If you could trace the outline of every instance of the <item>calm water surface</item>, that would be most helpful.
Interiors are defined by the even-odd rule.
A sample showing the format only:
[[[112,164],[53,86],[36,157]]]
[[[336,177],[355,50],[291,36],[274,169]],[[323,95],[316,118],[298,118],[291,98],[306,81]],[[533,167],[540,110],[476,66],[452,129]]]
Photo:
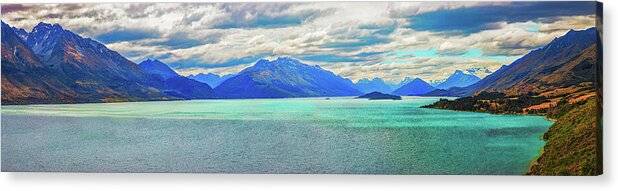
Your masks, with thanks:
[[[64,171],[87,172],[184,172],[259,173],[346,173],[379,174],[521,174],[525,173],[531,160],[537,156],[543,144],[541,136],[552,123],[542,117],[532,116],[497,115],[418,108],[439,98],[406,97],[400,101],[385,100],[375,101],[347,98],[258,99],[252,100],[212,100],[56,105],[2,106],[1,131],[1,159],[3,171]]]

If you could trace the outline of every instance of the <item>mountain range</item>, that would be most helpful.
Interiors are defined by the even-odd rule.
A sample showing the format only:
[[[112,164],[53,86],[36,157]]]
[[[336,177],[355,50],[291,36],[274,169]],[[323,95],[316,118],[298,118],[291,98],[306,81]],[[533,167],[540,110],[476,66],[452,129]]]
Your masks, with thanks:
[[[141,67],[100,43],[89,38],[84,38],[56,24],[39,23],[30,32],[12,27],[2,21],[2,100],[4,104],[62,103],[106,102],[129,101],[166,100],[209,98],[213,96],[212,88],[205,84],[180,76],[164,64],[149,60],[145,61]]]
[[[365,78],[358,81],[354,84],[356,89],[364,93],[368,93],[378,91],[376,92],[388,93],[392,92],[395,89],[399,87],[398,85],[394,84],[389,84],[382,79],[377,77],[370,80],[370,79]]]
[[[579,88],[590,88],[594,76],[586,75],[595,69],[597,49],[595,45],[598,41],[596,28],[579,31],[572,30],[563,36],[555,39],[545,46],[532,51],[521,58],[482,79],[458,70],[442,82],[433,86],[419,78],[406,78],[399,85],[389,84],[380,78],[362,79],[355,84],[349,80],[317,66],[311,66],[292,58],[281,57],[271,61],[263,59],[234,75],[199,74],[185,77],[178,74],[166,64],[158,60],[151,59],[135,64],[104,45],[89,38],[84,38],[56,24],[39,23],[30,32],[10,26],[2,21],[2,103],[7,104],[64,103],[164,100],[220,98],[273,98],[329,96],[353,96],[375,91],[400,95],[451,96],[462,96],[473,95],[483,91],[491,92],[495,91],[504,92],[511,95],[546,92],[554,89],[575,86]]]
[[[443,89],[445,90],[454,87],[465,87],[473,84],[481,80],[480,78],[472,74],[467,74],[460,70],[456,70],[455,72],[442,82],[436,85],[435,88],[439,89]]]
[[[214,88],[221,84],[224,81],[234,76],[234,74],[220,75],[222,76],[215,74],[211,73],[203,74],[205,73],[201,73],[197,74],[192,74],[188,76],[187,77],[203,83],[207,83],[209,85]]]
[[[339,96],[355,96],[363,93],[354,88],[354,84],[350,81],[318,66],[312,66],[304,64],[295,59],[284,57],[280,57],[275,60],[270,61],[265,59],[259,60],[256,64],[241,71],[215,88],[215,93],[218,98],[274,98],[297,97]]]
[[[126,59],[116,52],[108,49],[102,44],[88,38],[83,38],[70,31],[64,29],[57,24],[38,23],[30,33],[25,33],[2,22],[2,101],[6,104],[65,103],[124,101],[157,100],[179,99],[175,97],[167,95],[150,85],[148,77],[136,64]]]
[[[509,95],[518,95],[532,93],[539,93],[559,88],[571,86],[585,82],[593,82],[596,76],[587,75],[595,69],[594,64],[596,60],[598,36],[597,29],[593,27],[588,29],[579,31],[571,30],[561,37],[556,38],[546,45],[532,51],[508,65],[505,65],[496,71],[477,82],[467,87],[453,87],[447,90],[436,90],[427,94],[431,96],[467,96],[476,94],[483,91],[488,92],[503,92]]]
[[[166,64],[158,60],[147,59],[139,64],[139,67],[150,77],[152,85],[163,91],[165,94],[186,99],[203,99],[212,98],[214,95],[213,89],[207,84],[179,75]]]

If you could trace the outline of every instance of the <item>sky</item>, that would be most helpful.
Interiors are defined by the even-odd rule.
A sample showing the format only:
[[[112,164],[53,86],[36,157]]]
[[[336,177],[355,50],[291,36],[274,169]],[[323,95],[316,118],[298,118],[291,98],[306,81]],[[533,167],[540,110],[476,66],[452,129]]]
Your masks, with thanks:
[[[457,70],[469,71],[483,77],[514,60],[564,34],[571,29],[580,30],[595,26],[595,2],[486,2],[330,2],[294,3],[149,3],[77,4],[2,4],[2,20],[13,26],[30,30],[39,22],[56,23],[84,37],[93,38],[137,63],[148,58],[160,59],[182,75],[202,73],[228,74],[238,72],[263,58],[270,59],[283,56],[293,57],[311,65],[317,65],[354,81],[364,78],[379,77],[391,82],[397,82],[407,77],[419,77],[428,81],[440,81]]]

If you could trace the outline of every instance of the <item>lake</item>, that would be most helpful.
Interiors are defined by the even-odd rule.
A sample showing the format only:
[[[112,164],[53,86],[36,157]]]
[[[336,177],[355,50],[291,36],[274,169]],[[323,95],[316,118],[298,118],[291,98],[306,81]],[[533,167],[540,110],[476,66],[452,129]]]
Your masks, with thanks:
[[[2,106],[1,131],[1,159],[3,171],[122,172],[196,172],[219,173],[333,173],[380,174],[524,174],[532,160],[538,156],[543,145],[542,135],[552,123],[541,116],[499,115],[420,108],[420,106],[432,103],[439,98],[405,97],[401,100],[376,100],[345,98],[319,98],[220,100],[208,100],[50,105]]]

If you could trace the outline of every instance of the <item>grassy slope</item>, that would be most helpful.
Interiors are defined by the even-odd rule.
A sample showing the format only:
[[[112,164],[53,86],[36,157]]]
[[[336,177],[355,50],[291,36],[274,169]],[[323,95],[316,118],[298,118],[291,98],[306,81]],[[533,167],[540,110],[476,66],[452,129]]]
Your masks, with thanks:
[[[557,118],[556,123],[552,125],[543,137],[547,142],[543,149],[543,153],[532,165],[528,174],[535,175],[597,175],[602,174],[602,164],[600,128],[600,118],[597,116],[598,112],[597,99],[588,99],[584,104],[574,107],[567,113]]]
[[[585,99],[570,103],[566,100],[574,101],[579,99],[577,96],[557,102],[557,106],[546,109],[539,113],[555,121],[556,121],[545,134],[543,138],[546,142],[541,155],[531,166],[528,174],[533,175],[598,175],[602,173],[601,127],[600,110],[597,100],[600,99],[594,95]],[[432,104],[422,107],[431,108],[481,112],[496,113],[500,114],[509,113],[525,114],[521,109],[535,103],[535,99],[508,99],[492,94],[481,94],[473,97],[467,97],[454,100],[441,100]]]

